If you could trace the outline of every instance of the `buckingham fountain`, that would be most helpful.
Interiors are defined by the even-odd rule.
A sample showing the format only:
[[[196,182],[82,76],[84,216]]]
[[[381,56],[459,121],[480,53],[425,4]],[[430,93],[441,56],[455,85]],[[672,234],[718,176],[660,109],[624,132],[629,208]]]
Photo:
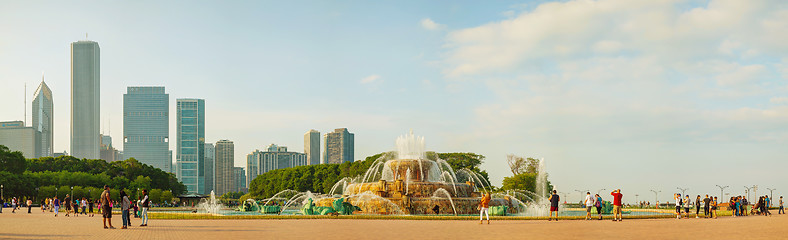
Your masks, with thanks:
[[[490,184],[481,176],[467,169],[454,170],[446,161],[438,158],[437,154],[425,151],[425,138],[416,136],[411,132],[407,135],[398,137],[396,141],[397,151],[385,153],[382,157],[374,161],[364,175],[353,178],[344,178],[337,182],[329,193],[323,194],[285,190],[261,202],[262,206],[251,209],[265,208],[273,202],[280,201],[285,206],[277,208],[278,214],[299,209],[301,214],[325,214],[337,212],[362,214],[401,215],[413,215],[436,214],[461,215],[478,213],[477,207],[482,196],[490,191]],[[514,214],[528,216],[545,216],[549,207],[546,197],[547,193],[546,175],[542,174],[544,165],[540,162],[536,193],[524,190],[492,193],[491,212],[497,215]],[[268,206],[267,214],[272,212]]]

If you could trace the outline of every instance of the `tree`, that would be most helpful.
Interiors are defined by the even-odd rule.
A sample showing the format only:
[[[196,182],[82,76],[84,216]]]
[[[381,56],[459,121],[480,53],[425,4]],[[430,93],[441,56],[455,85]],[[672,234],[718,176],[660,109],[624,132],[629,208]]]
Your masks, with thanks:
[[[524,158],[512,154],[508,154],[510,155],[507,155],[507,162],[513,175],[517,175],[525,172],[526,170],[527,164]]]
[[[161,203],[160,200],[163,193],[164,192],[160,189],[151,189],[149,193],[149,199],[153,202],[157,203]]]
[[[169,203],[173,198],[174,197],[172,192],[170,191],[163,191],[161,194],[160,198],[160,202],[165,203]]]
[[[10,151],[9,148],[3,145],[0,145],[0,171],[9,172],[15,174],[20,174],[25,171],[27,167],[27,163],[22,153],[18,151]]]

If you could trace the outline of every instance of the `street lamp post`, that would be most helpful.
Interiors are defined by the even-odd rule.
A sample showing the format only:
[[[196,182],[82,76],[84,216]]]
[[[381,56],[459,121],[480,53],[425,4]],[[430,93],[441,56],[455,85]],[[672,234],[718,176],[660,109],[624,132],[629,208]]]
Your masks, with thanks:
[[[651,191],[654,193],[655,193],[655,204],[657,208],[660,206],[656,205],[657,203],[658,205],[658,193],[662,192],[661,191],[660,189],[660,191],[650,190]]]
[[[640,206],[640,204],[638,200],[639,194],[635,194],[636,198],[636,205]]]
[[[723,197],[724,193],[724,189],[729,187],[730,186],[725,186],[715,185],[720,188],[721,192],[719,201],[720,200],[721,202],[724,198]]]
[[[690,189],[688,188],[682,188],[678,187],[676,188],[682,192],[682,197],[686,196],[685,195],[686,190]]]
[[[750,194],[749,194],[751,189],[754,189],[751,187],[744,186],[745,190],[746,188],[745,193],[747,197],[747,199],[752,199],[750,198]]]
[[[604,187],[603,189],[599,189],[597,192],[597,194],[600,194],[601,191],[606,190]]]
[[[753,188],[753,192],[756,197],[757,199],[758,197],[757,193],[758,187],[758,185],[753,185],[752,190]]]
[[[773,200],[774,202],[773,197],[773,191],[777,189],[767,188],[770,192],[769,198],[770,200],[770,204]]]
[[[584,190],[586,191],[580,190],[574,190],[580,194],[580,201],[578,202],[582,203],[583,201],[582,193],[585,192],[590,192],[590,190]]]
[[[4,190],[4,186],[2,185],[0,185],[0,199],[4,199],[3,190]]]

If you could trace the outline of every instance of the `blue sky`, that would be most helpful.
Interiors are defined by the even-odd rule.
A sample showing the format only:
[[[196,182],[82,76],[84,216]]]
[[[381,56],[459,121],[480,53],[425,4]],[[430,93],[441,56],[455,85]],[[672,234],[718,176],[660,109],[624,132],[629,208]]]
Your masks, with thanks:
[[[27,82],[29,102],[43,71],[55,97],[55,147],[58,152],[69,148],[69,43],[86,37],[101,45],[102,120],[119,148],[122,131],[122,96],[127,86],[165,85],[173,106],[176,98],[205,98],[207,107],[207,142],[228,139],[236,143],[236,166],[245,166],[245,154],[274,142],[301,152],[304,133],[313,128],[324,133],[344,126],[356,134],[356,159],[392,149],[395,138],[411,129],[427,139],[428,148],[442,152],[464,151],[480,153],[488,157],[483,167],[491,173],[493,185],[510,175],[505,160],[506,153],[545,158],[550,178],[560,191],[621,187],[627,193],[653,197],[649,188],[672,192],[678,187],[689,187],[693,193],[717,193],[715,184],[731,185],[738,194],[748,185],[784,189],[788,127],[788,5],[784,1],[660,1],[570,1],[351,1],[319,2],[107,1],[3,1],[0,5],[0,95],[0,120],[22,119],[23,84]]]

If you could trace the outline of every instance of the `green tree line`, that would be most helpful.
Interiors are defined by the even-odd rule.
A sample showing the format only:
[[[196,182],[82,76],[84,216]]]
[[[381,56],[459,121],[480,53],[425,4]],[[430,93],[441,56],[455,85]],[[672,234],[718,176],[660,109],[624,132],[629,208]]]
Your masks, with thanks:
[[[168,173],[149,165],[143,164],[133,158],[124,161],[108,162],[98,159],[79,159],[71,156],[47,157],[32,159],[25,159],[19,151],[10,151],[7,147],[0,145],[0,182],[3,186],[4,198],[15,197],[33,197],[40,196],[42,189],[49,187],[58,188],[58,193],[63,189],[73,186],[77,189],[91,189],[90,194],[92,198],[93,189],[101,189],[105,184],[116,190],[123,189],[129,189],[128,194],[136,194],[137,189],[157,190],[157,193],[168,192],[175,195],[185,193],[186,187],[175,178],[174,174]]]

